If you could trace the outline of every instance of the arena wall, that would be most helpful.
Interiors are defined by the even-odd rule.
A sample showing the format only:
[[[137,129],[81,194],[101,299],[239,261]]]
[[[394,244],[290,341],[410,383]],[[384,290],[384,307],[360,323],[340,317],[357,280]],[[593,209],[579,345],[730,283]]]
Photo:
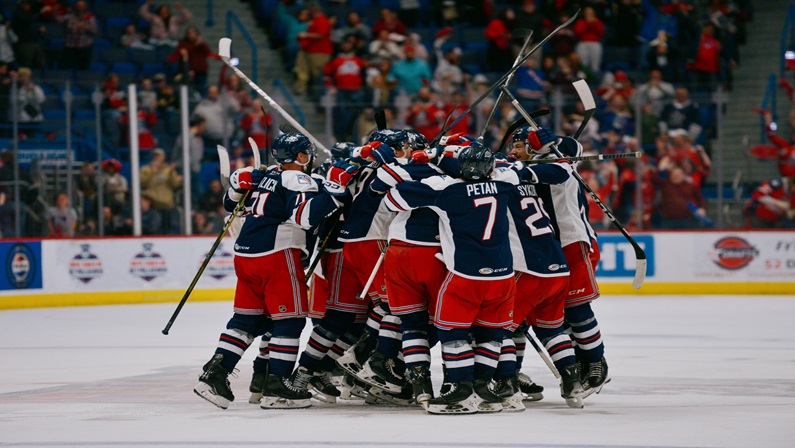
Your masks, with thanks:
[[[53,240],[12,240],[0,242],[0,260],[3,264],[3,272],[0,276],[0,309],[137,303],[176,302],[182,297],[213,242],[213,237],[150,237],[146,238],[108,238]],[[600,235],[601,259],[597,272],[602,293],[606,295],[703,294],[795,294],[795,231],[715,232],[641,232],[633,235],[647,253],[648,265],[646,281],[640,290],[634,290],[631,285],[635,269],[634,251],[621,234],[607,233]],[[233,259],[233,241],[228,237],[222,243],[190,297],[190,301],[228,300],[233,297],[235,282]]]

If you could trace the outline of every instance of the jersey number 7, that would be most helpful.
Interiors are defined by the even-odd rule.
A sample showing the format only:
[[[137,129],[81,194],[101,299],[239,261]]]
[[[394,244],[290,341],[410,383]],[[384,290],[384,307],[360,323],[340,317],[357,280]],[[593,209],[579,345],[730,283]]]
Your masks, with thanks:
[[[493,228],[496,216],[496,209],[497,201],[495,197],[491,196],[482,197],[473,199],[474,205],[476,208],[485,205],[489,205],[489,214],[487,223],[485,227],[484,232],[482,239],[484,241],[490,240],[492,235]]]

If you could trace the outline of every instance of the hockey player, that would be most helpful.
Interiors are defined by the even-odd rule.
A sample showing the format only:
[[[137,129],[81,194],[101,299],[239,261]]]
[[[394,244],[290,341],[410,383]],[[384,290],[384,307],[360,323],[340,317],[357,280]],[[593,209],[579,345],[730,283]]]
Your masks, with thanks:
[[[335,197],[343,193],[356,168],[345,161],[332,167],[322,187],[302,170],[311,163],[315,148],[305,135],[287,132],[273,140],[272,153],[280,168],[265,170],[246,168],[235,171],[230,178],[231,187],[224,197],[225,209],[231,210],[252,191],[252,214],[247,217],[235,244],[235,270],[238,279],[234,302],[234,314],[220,338],[215,354],[207,364],[194,392],[219,407],[226,409],[234,398],[227,378],[256,336],[263,334],[265,322],[269,318],[274,322],[269,347],[268,373],[262,388],[261,408],[309,407],[311,397],[304,384],[294,384],[291,375],[298,352],[299,337],[304,326],[307,309],[307,300],[304,275],[301,265],[302,252],[305,248],[306,229],[316,225],[340,206]]]
[[[577,180],[572,177],[561,185],[539,186],[537,190],[552,221],[567,261],[570,272],[569,284],[565,302],[565,324],[570,328],[579,366],[582,384],[586,391],[586,396],[594,392],[599,392],[608,379],[607,364],[604,355],[604,348],[597,320],[589,303],[600,296],[595,276],[595,268],[599,260],[599,248],[596,241],[596,236],[588,221],[587,215],[588,205],[583,191]],[[544,128],[529,132],[524,147],[516,144],[511,154],[519,160],[555,157],[550,147],[555,143],[564,156],[580,156],[583,147],[573,138],[563,138]]]
[[[511,183],[491,180],[495,160],[492,151],[475,142],[458,153],[460,178],[442,176],[429,178],[419,182],[403,182],[387,193],[385,202],[391,211],[406,211],[421,207],[428,207],[439,215],[442,252],[445,264],[449,271],[439,291],[434,321],[442,347],[443,358],[452,384],[450,390],[428,402],[427,411],[434,414],[468,414],[480,412],[500,412],[502,399],[491,391],[488,386],[496,367],[505,328],[511,324],[515,286],[509,240],[498,236],[508,232],[508,200],[519,180],[515,174]],[[561,182],[569,176],[566,170],[559,167],[528,168],[528,175],[532,182],[546,181]],[[470,330],[476,343],[475,347],[469,342]]]

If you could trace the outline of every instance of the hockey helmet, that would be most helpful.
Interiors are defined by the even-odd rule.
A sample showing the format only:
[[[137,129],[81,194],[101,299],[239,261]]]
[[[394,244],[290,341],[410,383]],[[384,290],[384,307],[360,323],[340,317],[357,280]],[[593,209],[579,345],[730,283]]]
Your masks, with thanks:
[[[472,142],[471,146],[464,149],[462,153],[458,156],[460,173],[462,178],[469,180],[483,180],[488,178],[493,170],[495,165],[495,157],[493,152],[488,148],[477,142]]]
[[[271,149],[271,152],[275,160],[280,164],[295,163],[299,153],[307,154],[311,159],[315,154],[315,148],[309,138],[302,134],[298,133],[285,133],[274,139]]]
[[[330,149],[331,155],[331,159],[335,161],[342,160],[346,160],[350,158],[352,150],[355,148],[355,144],[351,142],[338,142],[334,143]]]
[[[429,148],[430,144],[426,137],[422,134],[415,130],[410,129],[405,131],[407,135],[407,141],[408,145],[412,151],[423,151]]]
[[[374,132],[369,138],[369,142],[379,141],[380,142],[388,145],[397,151],[405,150],[404,145],[408,140],[408,136],[406,131],[398,129],[389,129],[389,128]]]
[[[531,126],[523,126],[515,131],[512,137],[512,142],[516,142],[520,141],[527,144],[527,140],[528,136],[532,131]]]

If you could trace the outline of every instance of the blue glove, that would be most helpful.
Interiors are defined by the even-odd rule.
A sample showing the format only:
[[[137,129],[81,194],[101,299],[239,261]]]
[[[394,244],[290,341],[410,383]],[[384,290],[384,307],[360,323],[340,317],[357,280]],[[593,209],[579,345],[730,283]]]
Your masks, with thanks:
[[[549,145],[553,144],[561,138],[548,129],[544,128],[539,128],[538,130],[531,132],[528,136],[528,143],[534,152],[540,153],[544,153],[548,152]]]

